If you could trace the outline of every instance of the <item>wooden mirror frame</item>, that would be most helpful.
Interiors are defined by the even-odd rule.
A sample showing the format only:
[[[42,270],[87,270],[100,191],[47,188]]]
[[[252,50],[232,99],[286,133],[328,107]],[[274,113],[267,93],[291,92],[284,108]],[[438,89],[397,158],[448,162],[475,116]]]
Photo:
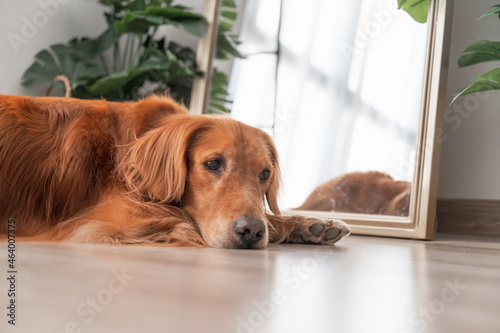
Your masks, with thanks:
[[[396,216],[297,210],[284,211],[283,215],[301,215],[329,219],[340,219],[351,225],[353,234],[432,240],[436,229],[436,208],[442,129],[443,112],[446,108],[445,101],[446,84],[449,55],[449,40],[452,17],[453,0],[429,0],[426,54],[418,130],[413,182],[412,186],[409,216],[404,217]],[[206,112],[209,97],[212,68],[212,61],[215,49],[217,34],[218,11],[220,0],[205,0],[204,9],[204,14],[209,24],[208,34],[200,40],[197,52],[197,58],[199,69],[206,73],[204,77],[195,80],[191,97],[191,113],[201,114]]]

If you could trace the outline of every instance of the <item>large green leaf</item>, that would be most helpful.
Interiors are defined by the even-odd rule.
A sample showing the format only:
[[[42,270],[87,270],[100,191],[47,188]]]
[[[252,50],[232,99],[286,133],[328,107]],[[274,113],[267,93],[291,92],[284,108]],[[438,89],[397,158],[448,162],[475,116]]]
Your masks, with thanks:
[[[163,51],[151,48],[144,51],[148,56],[146,59],[142,60],[138,67],[114,73],[103,78],[96,82],[89,90],[95,94],[106,94],[118,92],[127,85],[139,76],[149,77],[153,82],[162,81],[168,84],[172,83],[179,84],[184,81],[188,77],[192,78],[195,74],[191,69],[186,66],[185,62],[177,58],[177,56],[169,50]],[[140,84],[135,88],[140,88],[144,80],[139,80]]]
[[[477,92],[493,90],[500,90],[500,68],[496,68],[472,80],[475,82],[462,90],[453,98],[452,103],[458,98],[462,96]]]
[[[99,0],[98,2],[104,5],[109,6],[120,4],[124,1],[122,0]]]
[[[464,54],[459,57],[458,62],[459,67],[470,66],[479,63],[491,61],[495,61],[500,60],[500,42],[496,41],[481,40],[477,40],[465,49],[463,52],[468,54]]]
[[[429,0],[398,0],[398,9],[402,9],[408,13],[414,20],[420,23],[424,23],[427,22]]]
[[[144,10],[148,6],[170,6],[173,0],[98,0],[99,3],[106,6],[112,7],[115,13],[119,13],[123,10],[127,9],[132,10]]]
[[[43,50],[36,55],[34,63],[24,72],[22,79],[22,86],[31,87],[39,84],[48,82],[52,83],[54,78],[58,75],[65,75],[70,80],[72,89],[74,89],[80,85],[85,84],[90,81],[95,80],[105,74],[105,68],[101,65],[97,65],[85,62],[75,62],[71,55],[71,50],[65,45],[57,44],[52,46],[47,50]]]
[[[153,27],[165,24],[170,24],[183,29],[192,34],[201,37],[206,34],[208,27],[206,20],[202,16],[185,10],[185,9],[178,7],[171,7],[151,6],[142,11],[135,11],[127,10],[127,11],[122,19],[116,22],[116,27],[119,33],[138,32],[143,33],[147,31],[149,27]]]
[[[174,54],[170,50],[166,50],[166,53],[168,60],[172,65],[169,71],[168,78],[168,83],[177,80],[183,80],[187,76],[191,77],[196,74],[187,66],[185,62],[180,59]]]
[[[105,51],[110,48],[118,41],[119,35],[110,27],[103,33],[98,37],[94,39],[89,39],[85,38],[80,40],[76,39],[71,40],[69,43],[71,54],[73,58],[78,61],[86,61],[91,60],[99,54]]]
[[[499,14],[500,16],[500,4],[498,5],[491,6],[493,7],[493,9],[488,11],[483,14],[480,18],[482,18],[489,15],[494,14]]]
[[[165,57],[155,57],[153,56],[143,62],[136,68],[120,71],[104,77],[97,81],[90,89],[91,92],[95,94],[106,94],[118,91],[128,83],[138,76],[153,71],[167,71],[171,66],[171,62]]]
[[[149,28],[157,26],[163,24],[164,19],[162,18],[151,16],[146,15],[141,12],[135,12],[127,10],[124,16],[121,20],[116,21],[116,28],[119,33],[146,33]]]

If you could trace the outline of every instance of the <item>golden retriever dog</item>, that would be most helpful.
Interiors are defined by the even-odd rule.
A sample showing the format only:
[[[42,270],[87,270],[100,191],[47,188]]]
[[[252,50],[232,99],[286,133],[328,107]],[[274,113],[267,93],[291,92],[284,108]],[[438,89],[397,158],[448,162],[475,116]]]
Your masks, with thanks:
[[[349,173],[333,179],[317,187],[313,191],[300,207],[295,210],[312,210],[357,213],[408,216],[411,190],[411,183],[403,181],[396,181],[390,176],[384,173],[375,171],[369,172],[361,172]]]
[[[349,227],[340,221],[324,220],[299,216],[281,216],[277,203],[280,172],[277,153],[271,139],[265,132],[223,116],[190,115],[185,107],[166,97],[154,96],[135,102],[110,102],[103,100],[81,100],[72,98],[0,96],[0,235],[5,239],[15,226],[15,237],[30,241],[38,241],[140,244],[167,246],[206,246],[222,248],[264,248],[269,243],[310,243],[331,245],[349,233]],[[269,208],[274,214],[266,210],[265,197]]]

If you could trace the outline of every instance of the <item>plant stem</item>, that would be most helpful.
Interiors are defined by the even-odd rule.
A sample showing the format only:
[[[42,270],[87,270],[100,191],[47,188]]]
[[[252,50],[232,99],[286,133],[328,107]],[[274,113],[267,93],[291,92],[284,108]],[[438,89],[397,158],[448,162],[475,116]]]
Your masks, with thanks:
[[[135,51],[136,46],[137,36],[136,35],[132,35],[132,40],[130,48],[128,51],[128,65],[127,69],[130,68],[131,64],[131,60]]]
[[[114,44],[113,49],[113,72],[116,74],[119,61],[119,45],[120,37],[118,37],[118,38]],[[116,8],[113,4],[112,9],[113,7],[113,17],[116,18]]]
[[[150,36],[151,36],[150,41],[150,45],[148,45],[149,47],[154,40],[155,35],[159,27],[158,25],[156,26],[155,26]]]
[[[130,67],[135,67],[136,63],[137,60],[141,52],[140,52],[142,47],[143,41],[143,34],[140,34],[139,37],[139,41],[137,49],[135,51],[133,56],[131,60]]]
[[[119,44],[119,40],[114,44],[113,53],[113,71],[115,74],[118,70],[118,66],[120,62],[120,53]]]
[[[98,56],[101,62],[102,63],[107,75],[111,74],[110,73],[108,66],[102,54],[103,53],[99,53],[99,55]]]
[[[137,37],[136,35],[132,35],[133,37],[130,47],[127,53],[129,54],[127,56],[128,60],[127,59],[128,64],[127,69],[130,69],[133,65],[133,63],[132,63],[135,50]]]
[[[129,55],[131,41],[132,39],[132,34],[128,34],[127,37],[125,46],[122,59],[121,70],[126,70],[127,58],[128,53]]]

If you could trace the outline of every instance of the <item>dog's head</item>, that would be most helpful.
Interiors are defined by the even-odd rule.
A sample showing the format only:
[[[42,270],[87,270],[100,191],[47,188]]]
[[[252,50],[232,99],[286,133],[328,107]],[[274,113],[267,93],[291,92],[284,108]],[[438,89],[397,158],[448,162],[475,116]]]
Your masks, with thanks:
[[[128,154],[129,169],[126,174],[127,181],[132,188],[153,200],[172,205],[179,205],[189,214],[199,227],[202,237],[209,246],[221,248],[264,248],[268,242],[268,223],[265,213],[265,197],[272,212],[278,215],[277,196],[280,174],[276,149],[269,135],[262,131],[228,118],[215,116],[199,116],[182,114],[167,117],[162,125],[146,133],[135,142]]]

